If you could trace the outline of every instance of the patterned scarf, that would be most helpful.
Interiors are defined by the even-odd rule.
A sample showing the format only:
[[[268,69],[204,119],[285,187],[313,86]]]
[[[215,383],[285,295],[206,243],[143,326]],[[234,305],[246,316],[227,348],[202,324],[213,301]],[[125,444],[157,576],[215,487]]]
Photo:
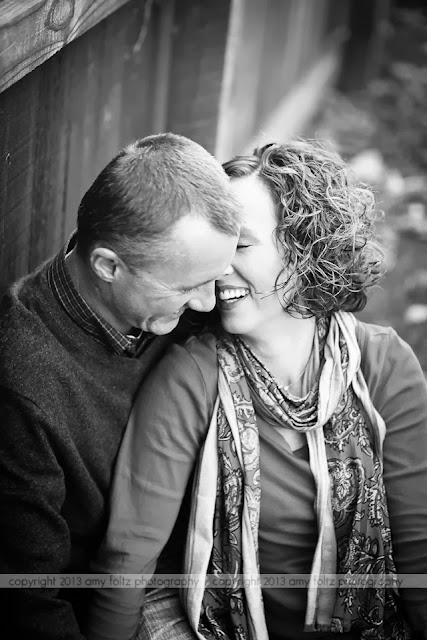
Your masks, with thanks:
[[[308,394],[300,401],[287,394],[239,338],[226,335],[218,339],[217,348],[219,367],[218,399],[196,473],[192,511],[185,563],[186,573],[225,578],[224,588],[210,588],[209,582],[183,591],[182,599],[196,637],[223,640],[268,640],[260,585],[244,585],[236,578],[241,575],[259,577],[258,550],[258,533],[261,491],[259,460],[259,438],[253,401],[288,427],[306,433],[310,464],[316,487],[316,510],[318,525],[318,540],[312,564],[312,576],[323,574],[345,574],[349,582],[338,589],[317,587],[318,581],[312,580],[308,589],[305,631],[345,632],[360,627],[362,639],[401,640],[411,637],[400,610],[398,594],[392,579],[396,572],[393,560],[389,520],[382,474],[382,445],[385,433],[385,424],[373,405],[360,367],[360,351],[356,337],[356,320],[352,314],[339,312],[329,321],[318,322],[318,343],[321,350],[321,367],[317,380]],[[362,576],[387,577],[385,585],[379,580],[367,588],[356,588],[350,579]]]

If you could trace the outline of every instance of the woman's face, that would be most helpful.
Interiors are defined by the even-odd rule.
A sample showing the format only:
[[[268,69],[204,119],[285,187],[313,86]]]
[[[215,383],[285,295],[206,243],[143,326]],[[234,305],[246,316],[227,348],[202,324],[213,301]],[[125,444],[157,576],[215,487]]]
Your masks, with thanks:
[[[283,263],[275,241],[275,229],[277,225],[275,204],[267,188],[256,175],[242,178],[232,179],[232,190],[237,199],[241,202],[243,210],[241,232],[235,256],[232,263],[233,271],[230,275],[223,276],[217,282],[217,303],[224,328],[231,333],[255,338],[266,333],[277,322],[282,321],[285,312],[280,302],[276,287],[281,282],[277,280],[283,268]]]

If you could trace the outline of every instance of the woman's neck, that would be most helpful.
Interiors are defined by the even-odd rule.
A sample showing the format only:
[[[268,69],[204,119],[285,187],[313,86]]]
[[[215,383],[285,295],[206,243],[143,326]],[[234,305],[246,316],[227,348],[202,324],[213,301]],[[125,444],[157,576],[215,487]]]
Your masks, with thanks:
[[[256,355],[267,367],[280,383],[285,386],[293,384],[301,377],[310,358],[312,350],[316,326],[316,318],[296,318],[286,314],[284,318],[273,324],[266,325],[262,333],[240,336],[248,345]]]

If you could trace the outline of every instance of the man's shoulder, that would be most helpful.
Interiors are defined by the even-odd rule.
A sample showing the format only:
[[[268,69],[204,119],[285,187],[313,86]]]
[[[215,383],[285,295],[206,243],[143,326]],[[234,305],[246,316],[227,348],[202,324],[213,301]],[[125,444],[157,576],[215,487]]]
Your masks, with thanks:
[[[11,284],[4,292],[0,299],[0,324],[6,326],[11,322],[15,323],[24,315],[29,311],[37,307],[46,296],[46,292],[50,290],[47,283],[47,274],[48,266],[50,261],[46,261],[35,270],[29,274],[20,278]]]
[[[12,284],[0,300],[0,385],[14,387],[19,381],[39,375],[41,368],[46,367],[46,360],[50,360],[57,340],[49,328],[49,318],[58,311],[54,307],[53,296],[46,295],[46,286],[44,282],[44,274],[38,271]]]
[[[48,289],[46,273],[47,265],[45,264],[35,271],[21,278],[10,285],[6,290],[0,300],[0,327],[7,330],[10,326],[14,331],[18,330],[21,325],[27,326],[34,316],[30,313],[43,304]]]

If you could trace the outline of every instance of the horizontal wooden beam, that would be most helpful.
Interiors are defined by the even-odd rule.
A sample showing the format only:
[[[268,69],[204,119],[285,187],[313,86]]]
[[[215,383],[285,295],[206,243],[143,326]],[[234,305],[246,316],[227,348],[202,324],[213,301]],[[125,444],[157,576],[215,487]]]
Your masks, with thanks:
[[[53,55],[67,44],[95,25],[129,0],[3,0],[0,4],[0,91],[3,91]]]

